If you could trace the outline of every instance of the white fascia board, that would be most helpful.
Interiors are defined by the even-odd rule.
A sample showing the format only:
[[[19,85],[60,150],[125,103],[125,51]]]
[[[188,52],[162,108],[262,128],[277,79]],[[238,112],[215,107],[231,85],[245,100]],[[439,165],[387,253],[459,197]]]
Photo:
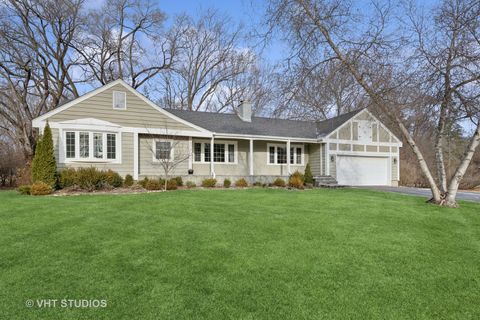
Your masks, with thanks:
[[[361,142],[353,140],[349,140],[335,139],[331,138],[333,139],[326,139],[325,142],[341,144],[353,144],[358,145],[377,146],[386,146],[401,147],[402,143],[400,142]]]
[[[97,124],[76,122],[53,122],[49,124],[51,128],[66,130],[79,130],[100,131],[123,132],[127,132],[141,134],[151,134],[166,135],[179,136],[206,137],[210,137],[213,135],[211,133],[207,133],[195,131],[179,130],[171,130],[159,128],[146,128],[128,127],[124,127],[111,123],[111,125],[106,125],[103,121]],[[47,122],[36,122],[42,126]]]
[[[217,138],[221,138],[228,139],[235,138],[249,140],[251,139],[256,140],[264,140],[279,141],[286,142],[289,140],[292,142],[302,142],[313,143],[317,143],[321,142],[317,139],[311,138],[304,138],[288,137],[268,136],[258,135],[236,134],[220,133],[216,133],[215,136]]]

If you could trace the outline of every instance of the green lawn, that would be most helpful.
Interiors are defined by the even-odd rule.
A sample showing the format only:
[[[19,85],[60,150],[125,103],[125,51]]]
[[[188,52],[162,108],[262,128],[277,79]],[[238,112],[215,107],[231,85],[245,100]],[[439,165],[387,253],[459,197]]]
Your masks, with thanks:
[[[51,197],[20,196],[13,192],[0,192],[0,319],[306,319],[480,319],[480,204],[463,202],[460,209],[448,209],[426,204],[422,198],[353,189],[296,191],[251,189],[250,190],[184,191],[132,195]],[[107,299],[107,308],[26,308],[26,299]]]

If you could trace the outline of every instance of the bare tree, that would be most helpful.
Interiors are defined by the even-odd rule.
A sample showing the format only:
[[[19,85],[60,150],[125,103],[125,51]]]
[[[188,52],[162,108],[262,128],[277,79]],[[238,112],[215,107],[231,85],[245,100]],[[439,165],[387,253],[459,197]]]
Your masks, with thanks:
[[[475,2],[452,0],[446,0],[435,12],[433,23],[424,16],[418,14],[417,8],[412,4],[408,7],[410,20],[417,36],[415,61],[421,66],[420,72],[425,81],[423,86],[424,92],[433,97],[437,108],[437,122],[435,130],[435,162],[439,187],[448,202],[453,203],[461,180],[469,164],[475,148],[471,149],[474,145],[478,145],[478,137],[472,136],[473,139],[465,151],[464,159],[460,163],[453,177],[447,175],[444,151],[447,135],[459,121],[470,120],[476,125],[478,132],[479,118],[478,98],[480,93],[476,88],[480,80],[480,56],[478,52],[479,44],[479,23],[480,5]],[[449,185],[448,178],[452,178]]]
[[[161,134],[156,134],[151,132],[147,135],[148,139],[144,143],[144,147],[152,154],[153,162],[160,170],[164,181],[164,189],[167,190],[168,181],[174,171],[178,166],[186,161],[192,156],[187,145],[188,141],[177,136],[173,131],[169,131],[167,125],[164,126],[165,132]]]
[[[358,85],[349,72],[345,70],[341,64],[334,61],[319,64],[311,65],[309,61],[302,60],[290,63],[286,70],[282,70],[278,77],[278,83],[277,84],[280,96],[278,103],[274,111],[274,116],[278,117],[282,116],[291,119],[321,120],[365,107],[368,101],[360,86]]]
[[[180,30],[164,30],[165,15],[158,7],[156,1],[146,0],[107,0],[105,4],[100,8],[87,13],[88,19],[80,35],[72,45],[81,59],[82,66],[86,76],[90,79],[105,84],[119,78],[123,79],[136,89],[143,85],[162,71],[171,67],[177,49],[179,36],[175,32]]]
[[[389,37],[387,26],[391,8],[388,4],[372,3],[375,15],[368,18],[355,14],[351,5],[345,1],[337,0],[271,0],[268,13],[270,26],[281,28],[301,59],[306,59],[310,56],[317,58],[321,56],[323,61],[337,60],[341,63],[368,95],[373,106],[390,119],[397,127],[415,155],[421,170],[427,180],[432,192],[432,202],[442,205],[457,206],[455,199],[459,184],[480,141],[480,128],[476,119],[474,132],[446,192],[438,185],[425,159],[410,130],[405,124],[401,106],[406,104],[401,100],[402,90],[410,80],[411,73],[405,74],[406,67],[402,63],[406,53],[401,46],[394,46],[402,39]],[[478,44],[473,43],[477,34],[479,16],[477,9],[479,3],[449,0],[436,12],[437,22],[449,15],[455,22],[455,27],[470,35],[467,42],[459,43],[452,46],[455,48],[464,46],[471,55],[478,51]],[[470,95],[466,100],[464,94],[458,94],[458,107],[470,110],[470,117],[477,116],[475,96]],[[455,89],[462,83],[473,84],[477,81],[471,72],[467,71],[457,83]],[[440,22],[438,31],[449,35],[448,21],[444,27]],[[442,117],[441,107],[437,116]],[[459,6],[464,8],[456,13]],[[452,95],[457,94],[453,89]],[[447,101],[447,106],[452,103]]]
[[[81,22],[80,16],[81,0],[51,0],[47,1],[33,0],[12,0],[0,4],[0,115],[4,120],[0,123],[21,143],[26,159],[30,158],[33,154],[35,143],[35,134],[31,124],[32,119],[58,106],[63,100],[78,96],[77,82],[72,75],[72,71],[77,62],[70,54],[69,49],[71,43]]]
[[[255,69],[256,59],[255,55],[251,50],[240,47],[240,41],[242,37],[242,26],[232,26],[231,19],[213,10],[208,10],[195,19],[187,16],[178,17],[174,28],[182,35],[178,58],[171,71],[163,75],[162,89],[165,93],[163,99],[164,105],[191,110],[202,110],[219,111],[223,110],[234,101],[242,89],[232,89],[227,86],[234,84],[244,88],[249,85],[249,81],[241,81],[242,77]]]

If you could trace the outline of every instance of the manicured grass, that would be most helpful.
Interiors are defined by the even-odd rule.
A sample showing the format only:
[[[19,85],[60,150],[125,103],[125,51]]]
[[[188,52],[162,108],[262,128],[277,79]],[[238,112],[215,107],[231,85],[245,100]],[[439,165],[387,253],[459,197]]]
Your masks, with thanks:
[[[422,198],[353,189],[296,191],[251,189],[247,190],[208,190],[110,196],[32,197],[18,195],[14,192],[0,192],[0,319],[304,319],[480,319],[480,205],[463,201],[460,209],[448,209],[426,204]],[[46,299],[107,299],[107,308],[26,308],[25,300]]]

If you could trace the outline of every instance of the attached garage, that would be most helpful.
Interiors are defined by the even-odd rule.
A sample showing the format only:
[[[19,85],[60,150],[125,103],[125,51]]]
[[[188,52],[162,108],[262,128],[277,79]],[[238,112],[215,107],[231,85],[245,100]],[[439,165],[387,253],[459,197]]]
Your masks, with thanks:
[[[334,179],[338,184],[354,186],[382,185],[387,186],[398,186],[400,174],[400,149],[402,143],[388,128],[366,109],[364,109],[350,117],[327,135],[324,140],[324,175]],[[330,180],[324,177],[325,182]]]
[[[385,157],[352,156],[347,156],[339,155],[336,157],[337,179],[338,183],[342,185],[362,186],[363,185],[390,185],[389,170],[389,158]]]

